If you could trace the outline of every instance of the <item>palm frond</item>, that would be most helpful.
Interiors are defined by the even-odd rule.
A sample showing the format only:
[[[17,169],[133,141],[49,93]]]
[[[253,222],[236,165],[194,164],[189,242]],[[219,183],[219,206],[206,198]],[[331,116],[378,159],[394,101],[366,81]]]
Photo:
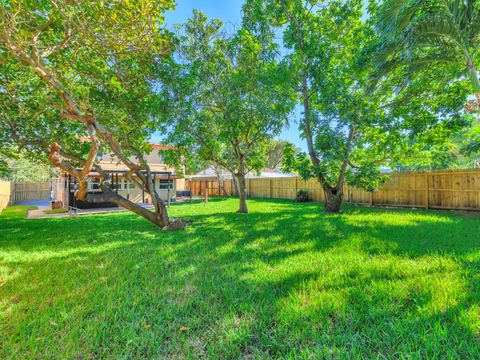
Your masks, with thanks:
[[[457,44],[461,48],[465,46],[464,41],[464,35],[458,27],[456,23],[452,22],[448,17],[442,14],[433,14],[424,16],[412,26],[412,30],[411,32],[413,40],[417,46],[426,45],[444,45],[444,42],[452,42]]]
[[[378,29],[384,33],[394,33],[399,30],[404,30],[410,23],[416,12],[424,5],[428,3],[428,0],[417,0],[413,1],[405,0],[386,0],[382,6],[379,18],[376,25]]]

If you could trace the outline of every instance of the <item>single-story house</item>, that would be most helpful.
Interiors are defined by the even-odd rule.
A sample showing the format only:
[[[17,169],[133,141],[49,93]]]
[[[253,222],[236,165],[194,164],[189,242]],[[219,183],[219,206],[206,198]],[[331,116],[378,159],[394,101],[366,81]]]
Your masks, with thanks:
[[[284,172],[280,169],[265,168],[259,173],[251,172],[246,175],[246,179],[263,178],[275,178],[294,177],[298,177],[298,175],[293,173]],[[217,180],[217,173],[214,167],[212,166],[193,175],[189,175],[186,177],[190,180],[203,181],[210,181]],[[219,174],[220,178],[225,179],[231,179],[232,175],[231,173],[222,169],[218,169]]]
[[[164,201],[176,201],[176,190],[184,190],[185,184],[185,180],[178,177],[174,168],[164,163],[164,157],[160,154],[161,150],[168,150],[169,147],[159,144],[152,144],[153,151],[145,157],[151,170],[157,192]],[[111,189],[115,191],[122,196],[136,203],[151,203],[150,195],[144,191],[133,181],[128,180],[126,177],[129,169],[114,156],[107,154],[99,154],[97,162],[101,168],[111,176]],[[63,174],[55,192],[57,200],[60,200],[64,206],[68,206],[76,208],[85,208],[117,206],[109,203],[94,204],[83,201],[78,201],[75,196],[78,189],[78,179],[67,174]],[[91,172],[88,177],[88,187],[89,193],[100,193],[100,175],[95,172]]]

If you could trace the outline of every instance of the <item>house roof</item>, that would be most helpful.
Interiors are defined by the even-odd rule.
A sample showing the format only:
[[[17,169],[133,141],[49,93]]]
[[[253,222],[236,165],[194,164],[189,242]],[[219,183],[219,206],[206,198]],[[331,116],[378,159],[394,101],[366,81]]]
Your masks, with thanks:
[[[122,163],[109,163],[101,161],[100,160],[99,164],[103,170],[107,171],[123,171],[128,172],[130,169]],[[173,172],[173,169],[164,164],[149,164],[150,168],[152,172]]]
[[[152,147],[153,151],[149,154],[145,155],[145,159],[149,166],[152,172],[157,172],[170,173],[176,177],[174,168],[164,164],[163,158],[158,152],[162,150],[168,150],[175,149],[174,146],[157,143],[149,143]],[[117,157],[112,154],[98,154],[97,159],[98,163],[102,169],[108,172],[128,172],[130,169],[125,165],[119,161]],[[90,137],[82,137],[81,141],[87,142],[91,141]],[[134,157],[129,158],[133,162],[139,161]]]
[[[253,173],[246,174],[246,178],[276,178],[293,177],[297,177],[297,174],[289,173],[285,173],[280,169],[275,169],[265,168],[259,174]],[[216,171],[213,166],[208,168],[203,170],[194,175],[189,176],[189,178],[200,179],[208,179],[217,177]],[[230,173],[222,169],[219,169],[220,176],[227,179],[233,177]]]
[[[161,172],[157,174],[152,169],[153,174],[156,179],[169,179],[174,180],[180,178],[174,173],[169,173]],[[127,172],[128,171],[121,171],[113,170],[114,174],[111,175],[115,175],[115,173],[118,173],[118,175],[121,179]],[[89,177],[93,178],[100,177],[100,174],[97,172],[90,172],[88,176]],[[108,169],[106,172],[108,173]],[[67,176],[69,175],[64,175]]]

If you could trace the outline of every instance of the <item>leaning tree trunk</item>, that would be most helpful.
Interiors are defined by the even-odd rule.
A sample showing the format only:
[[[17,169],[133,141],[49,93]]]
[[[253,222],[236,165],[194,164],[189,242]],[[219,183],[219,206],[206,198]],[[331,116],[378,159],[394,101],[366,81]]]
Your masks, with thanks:
[[[155,204],[154,211],[145,208],[117,194],[109,188],[107,184],[101,184],[102,194],[88,194],[86,198],[87,202],[96,203],[110,202],[120,206],[140,216],[164,230],[180,230],[186,227],[187,220],[183,219],[173,219],[169,218],[166,206],[163,201],[159,198],[157,194],[149,194],[153,197],[157,197],[157,203]]]
[[[333,188],[325,186],[324,188],[325,202],[325,211],[328,213],[339,213],[343,199],[343,191]]]
[[[102,194],[88,194],[85,200],[93,204],[106,202],[113,203],[126,209],[131,211],[140,216],[153,223],[161,228],[166,228],[169,224],[168,216],[166,212],[159,210],[155,209],[155,213],[117,194],[110,189],[106,188],[107,189],[102,189]]]
[[[86,160],[62,153],[59,145],[55,143],[49,146],[39,145],[45,147],[48,152],[48,158],[53,165],[79,180],[79,189],[76,199],[96,202],[111,202],[121,206],[143,217],[163,229],[175,230],[184,227],[186,221],[182,219],[175,220],[169,219],[165,204],[155,191],[155,185],[151,180],[150,174],[146,177],[141,174],[141,167],[130,160],[112,133],[98,123],[91,108],[84,112],[80,111],[79,102],[75,101],[68,92],[53,70],[48,68],[46,59],[42,58],[44,54],[37,48],[37,39],[41,31],[46,29],[40,28],[32,43],[27,45],[29,51],[23,51],[19,45],[14,43],[10,36],[5,37],[2,42],[20,62],[29,67],[44,80],[48,88],[56,92],[63,102],[64,108],[61,113],[62,117],[83,124],[92,144]],[[101,139],[118,158],[119,162],[124,164],[139,177],[141,186],[145,186],[154,203],[156,209],[152,212],[122,197],[109,189],[109,176],[98,167],[97,171],[104,175],[101,186],[102,194],[89,194],[87,184],[89,174],[93,168],[100,146]],[[81,170],[76,169],[79,165],[83,166]],[[56,49],[57,45],[51,47]]]

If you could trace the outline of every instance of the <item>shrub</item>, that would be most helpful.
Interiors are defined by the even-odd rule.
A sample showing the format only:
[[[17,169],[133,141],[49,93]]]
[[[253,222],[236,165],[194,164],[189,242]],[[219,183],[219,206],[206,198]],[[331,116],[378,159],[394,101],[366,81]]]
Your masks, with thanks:
[[[295,201],[296,202],[307,202],[312,201],[307,190],[298,190],[296,194]]]

